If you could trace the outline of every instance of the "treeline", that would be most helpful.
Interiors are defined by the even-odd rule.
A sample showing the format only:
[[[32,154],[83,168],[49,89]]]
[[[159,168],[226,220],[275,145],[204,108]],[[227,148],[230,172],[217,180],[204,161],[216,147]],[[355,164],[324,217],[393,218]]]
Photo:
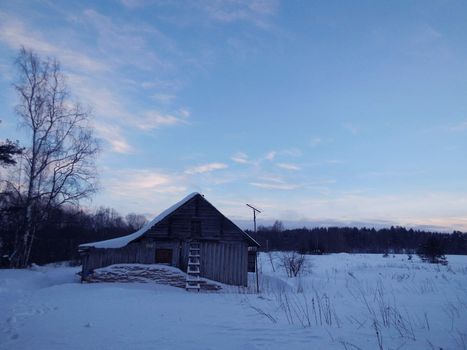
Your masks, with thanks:
[[[249,232],[261,245],[261,250],[290,250],[306,253],[322,254],[343,252],[354,253],[416,253],[419,247],[426,243],[430,237],[435,237],[441,242],[444,253],[449,254],[467,254],[467,234],[456,231],[450,234],[438,233],[395,227],[383,229],[339,227],[318,228],[284,229],[282,224],[278,221],[271,227],[260,226],[257,233]],[[89,212],[70,207],[62,207],[51,212],[46,219],[37,229],[31,254],[31,263],[42,264],[60,261],[75,261],[79,263],[78,245],[82,243],[104,240],[129,234],[137,230],[146,223],[145,216],[136,214],[129,214],[124,217],[113,209],[101,207],[94,211]],[[0,196],[0,256],[3,260],[1,265],[8,268],[9,262],[9,257],[14,250],[16,240],[21,238],[21,217],[15,212],[22,209],[16,207],[5,201],[6,197]]]
[[[56,209],[49,213],[46,221],[42,222],[37,228],[30,256],[30,263],[43,264],[60,261],[75,261],[79,264],[78,244],[103,240],[125,235],[134,232],[146,223],[145,216],[136,214],[129,214],[123,217],[113,209],[102,207],[92,212],[87,212],[70,207]],[[7,268],[10,264],[10,257],[16,245],[16,240],[21,239],[21,217],[15,212],[22,209],[13,207],[4,201],[5,197],[0,197],[0,255],[2,259],[1,266]]]
[[[256,233],[249,232],[261,245],[261,249],[265,251],[272,250],[292,250],[304,253],[313,253],[317,254],[345,252],[350,253],[416,253],[419,248],[427,242],[429,238],[435,237],[440,243],[445,254],[467,254],[467,234],[456,231],[450,234],[444,233],[429,232],[421,230],[408,229],[403,227],[394,227],[378,229],[373,228],[337,227],[304,228],[285,230],[280,222],[276,222],[273,226],[269,227],[260,226]]]

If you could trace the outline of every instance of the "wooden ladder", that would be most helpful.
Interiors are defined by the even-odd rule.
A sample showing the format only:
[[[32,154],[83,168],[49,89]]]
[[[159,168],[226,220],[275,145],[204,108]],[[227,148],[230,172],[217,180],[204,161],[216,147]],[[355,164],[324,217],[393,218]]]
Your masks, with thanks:
[[[188,261],[187,268],[186,289],[187,291],[194,290],[200,291],[200,243],[196,241],[191,241],[189,244]]]

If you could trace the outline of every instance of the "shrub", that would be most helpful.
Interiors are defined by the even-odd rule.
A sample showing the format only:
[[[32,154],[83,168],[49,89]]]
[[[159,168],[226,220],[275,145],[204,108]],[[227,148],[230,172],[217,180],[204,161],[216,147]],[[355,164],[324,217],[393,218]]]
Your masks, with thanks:
[[[284,267],[288,277],[296,277],[303,269],[306,263],[306,256],[297,252],[293,251],[294,252],[284,252],[280,257],[280,262],[282,267]]]

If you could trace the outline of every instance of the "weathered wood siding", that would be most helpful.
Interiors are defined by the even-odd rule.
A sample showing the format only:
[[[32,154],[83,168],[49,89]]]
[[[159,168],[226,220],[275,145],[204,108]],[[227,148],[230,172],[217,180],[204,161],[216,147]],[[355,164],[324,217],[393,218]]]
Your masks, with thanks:
[[[196,196],[173,213],[157,224],[144,235],[147,237],[164,237],[181,240],[198,238],[203,239],[212,239],[234,241],[245,241],[245,237],[240,229],[228,219],[223,216],[218,210],[200,196]],[[201,223],[201,233],[200,237],[193,237],[191,224],[194,219]]]
[[[244,242],[217,242],[201,241],[201,257],[200,276],[224,283],[232,285],[247,286],[248,266],[248,257],[247,244]]]
[[[82,271],[83,277],[87,276],[94,269],[116,264],[125,263],[130,263],[153,264],[155,257],[155,248],[153,243],[142,242],[140,243],[131,243],[124,247],[116,249],[92,249],[84,254],[82,257],[83,266]]]

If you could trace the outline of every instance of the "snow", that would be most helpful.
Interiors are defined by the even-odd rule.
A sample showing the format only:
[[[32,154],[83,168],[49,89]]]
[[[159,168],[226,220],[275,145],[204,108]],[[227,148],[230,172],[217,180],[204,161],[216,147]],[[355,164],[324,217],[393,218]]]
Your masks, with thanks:
[[[151,221],[145,225],[139,230],[129,235],[112,239],[96,242],[82,244],[78,247],[81,249],[89,247],[100,248],[120,248],[125,246],[129,243],[139,238],[140,237],[151,228],[162,220],[167,216],[189,201],[200,193],[193,192],[181,200],[165,210],[157,216]]]
[[[76,274],[81,268],[61,265],[36,266],[27,270],[0,270],[0,349],[271,349],[380,349],[375,324],[383,349],[466,349],[467,342],[467,256],[448,256],[449,266],[439,266],[422,263],[415,255],[411,261],[404,254],[384,258],[380,255],[366,254],[337,254],[307,257],[309,262],[306,271],[296,278],[288,278],[280,265],[281,252],[269,255],[261,254],[259,258],[261,294],[255,294],[247,290],[234,288],[220,293],[199,293],[154,283],[95,283],[81,284]]]

